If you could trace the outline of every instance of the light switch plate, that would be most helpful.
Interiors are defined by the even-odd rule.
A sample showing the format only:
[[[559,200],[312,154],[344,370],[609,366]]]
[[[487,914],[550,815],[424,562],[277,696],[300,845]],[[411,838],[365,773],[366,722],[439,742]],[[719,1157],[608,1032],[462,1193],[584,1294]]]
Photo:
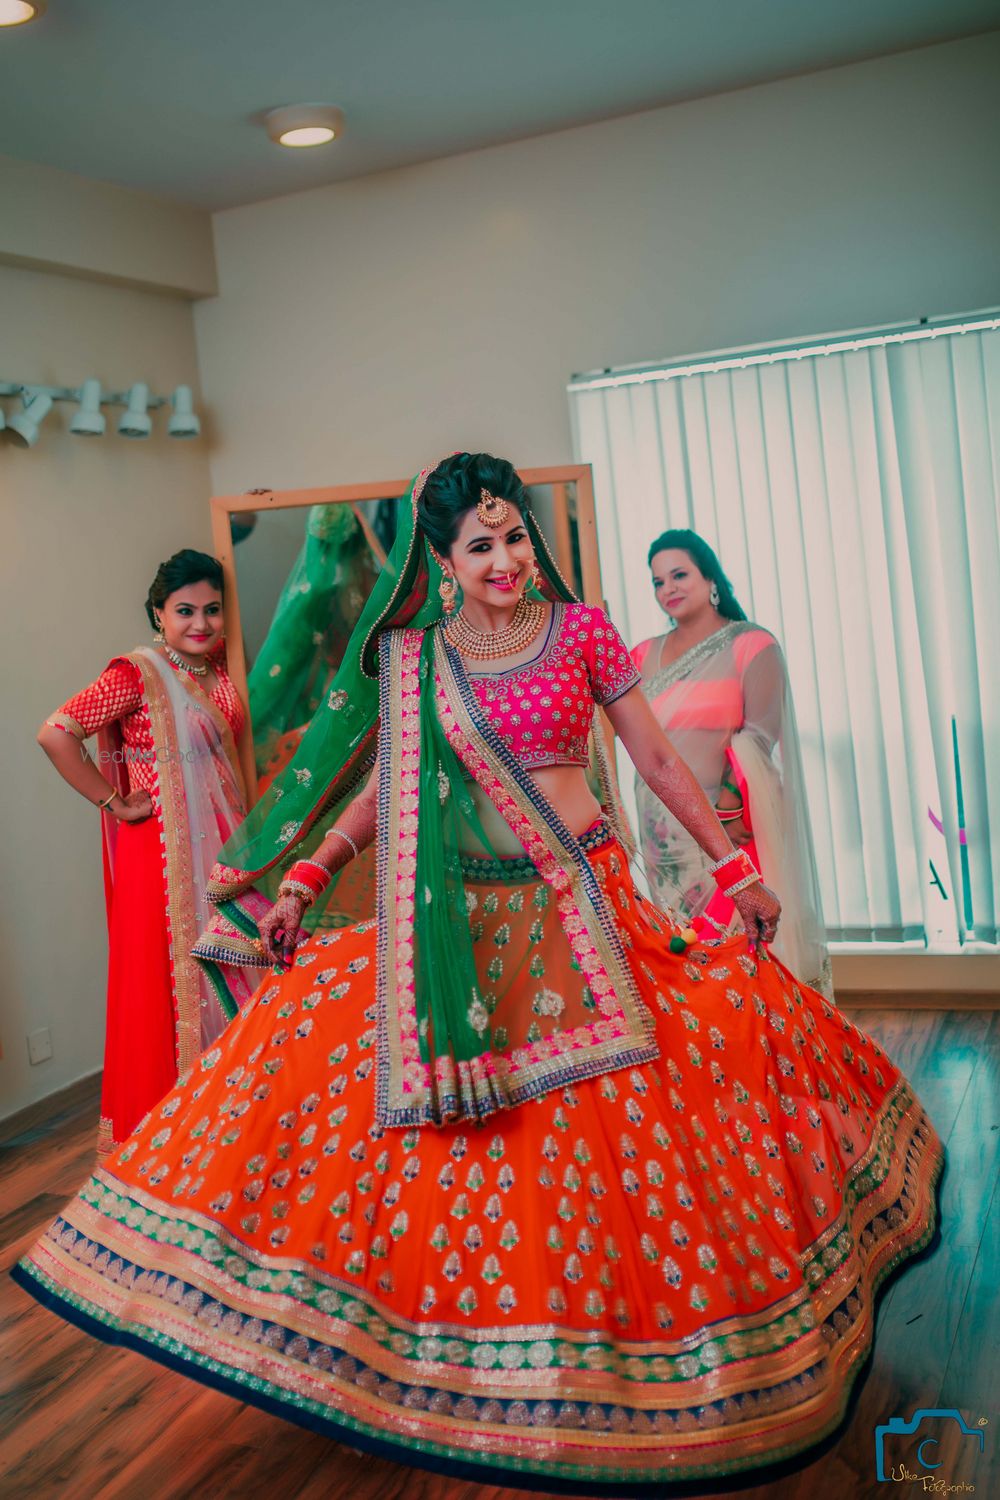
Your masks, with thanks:
[[[46,1026],[34,1031],[27,1036],[29,1059],[30,1065],[35,1065],[51,1058],[53,1054],[50,1031]]]

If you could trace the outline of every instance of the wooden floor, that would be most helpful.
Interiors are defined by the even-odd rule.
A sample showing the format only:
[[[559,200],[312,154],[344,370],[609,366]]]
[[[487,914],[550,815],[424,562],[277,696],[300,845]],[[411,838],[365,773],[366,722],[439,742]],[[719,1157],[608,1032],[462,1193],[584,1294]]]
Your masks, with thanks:
[[[0,1497],[6,1500],[177,1500],[181,1497],[304,1500],[517,1500],[517,1492],[445,1479],[361,1456],[167,1372],[134,1353],[104,1347],[43,1310],[5,1276],[0,1274]],[[893,1283],[881,1304],[875,1360],[845,1430],[830,1448],[782,1479],[712,1491],[749,1500],[861,1500],[865,1497],[923,1493],[913,1482],[892,1490],[875,1482],[873,1429],[894,1415],[910,1417],[915,1407],[955,1407],[973,1427],[986,1417],[984,1457],[973,1439],[948,1436],[940,1423],[937,1479],[948,1485],[970,1484],[983,1500],[1000,1495],[996,1431],[1000,1372],[997,1281],[1000,1268],[1000,1196],[996,1191],[1000,1141],[1000,1013],[884,1009],[852,1011],[859,1025],[873,1034],[911,1078],[948,1147],[949,1164],[942,1195],[943,1239],[937,1251]],[[0,1271],[6,1271],[85,1177],[91,1165],[97,1109],[96,1086],[88,1086],[63,1106],[61,1114],[29,1126],[0,1150]]]

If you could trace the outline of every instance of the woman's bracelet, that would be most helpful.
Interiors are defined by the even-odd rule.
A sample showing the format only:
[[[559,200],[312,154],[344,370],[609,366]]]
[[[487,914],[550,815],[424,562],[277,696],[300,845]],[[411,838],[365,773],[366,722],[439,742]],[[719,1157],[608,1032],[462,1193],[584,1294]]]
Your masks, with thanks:
[[[117,789],[112,789],[109,795],[102,801],[96,804],[99,810],[104,811],[109,809],[111,804],[119,794]]]
[[[718,872],[725,868],[729,863],[739,858],[742,851],[737,848],[733,848],[730,852],[710,866],[709,873],[716,877]]]
[[[304,884],[285,877],[278,887],[278,896],[293,896],[302,901],[307,908],[316,901],[316,893],[309,887]]]
[[[719,821],[724,824],[738,820],[743,816],[744,808],[742,802],[738,805],[731,808],[715,808],[716,814]]]
[[[279,886],[278,895],[294,895],[309,906],[325,891],[331,880],[331,873],[326,867],[313,860],[302,859],[293,864]]]
[[[748,854],[742,849],[734,849],[731,854],[710,868],[711,872],[717,886],[723,894],[728,895],[761,878]]]
[[[359,856],[359,850],[354,840],[347,834],[338,828],[333,827],[324,835],[324,839],[335,836],[345,841],[350,847],[355,858]]]

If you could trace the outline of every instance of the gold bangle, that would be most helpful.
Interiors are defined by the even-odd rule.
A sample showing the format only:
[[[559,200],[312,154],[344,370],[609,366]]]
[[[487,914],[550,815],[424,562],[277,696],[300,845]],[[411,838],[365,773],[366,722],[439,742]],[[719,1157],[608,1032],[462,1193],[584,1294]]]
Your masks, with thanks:
[[[352,837],[343,831],[336,827],[331,827],[324,836],[324,839],[333,836],[340,838],[348,844],[353,852],[353,857],[357,858],[359,855],[359,849]],[[315,861],[310,861],[310,863],[315,863]]]
[[[99,810],[103,811],[108,809],[115,798],[119,795],[117,789],[113,789],[107,798],[97,804]]]

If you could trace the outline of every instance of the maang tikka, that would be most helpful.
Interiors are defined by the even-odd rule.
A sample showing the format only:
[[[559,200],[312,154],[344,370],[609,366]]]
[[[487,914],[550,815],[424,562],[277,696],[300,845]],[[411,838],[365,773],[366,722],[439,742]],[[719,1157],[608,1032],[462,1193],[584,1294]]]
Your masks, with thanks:
[[[492,529],[498,529],[507,523],[510,512],[510,507],[508,501],[502,497],[492,495],[486,488],[482,488],[479,501],[476,507],[476,513],[480,523]]]

